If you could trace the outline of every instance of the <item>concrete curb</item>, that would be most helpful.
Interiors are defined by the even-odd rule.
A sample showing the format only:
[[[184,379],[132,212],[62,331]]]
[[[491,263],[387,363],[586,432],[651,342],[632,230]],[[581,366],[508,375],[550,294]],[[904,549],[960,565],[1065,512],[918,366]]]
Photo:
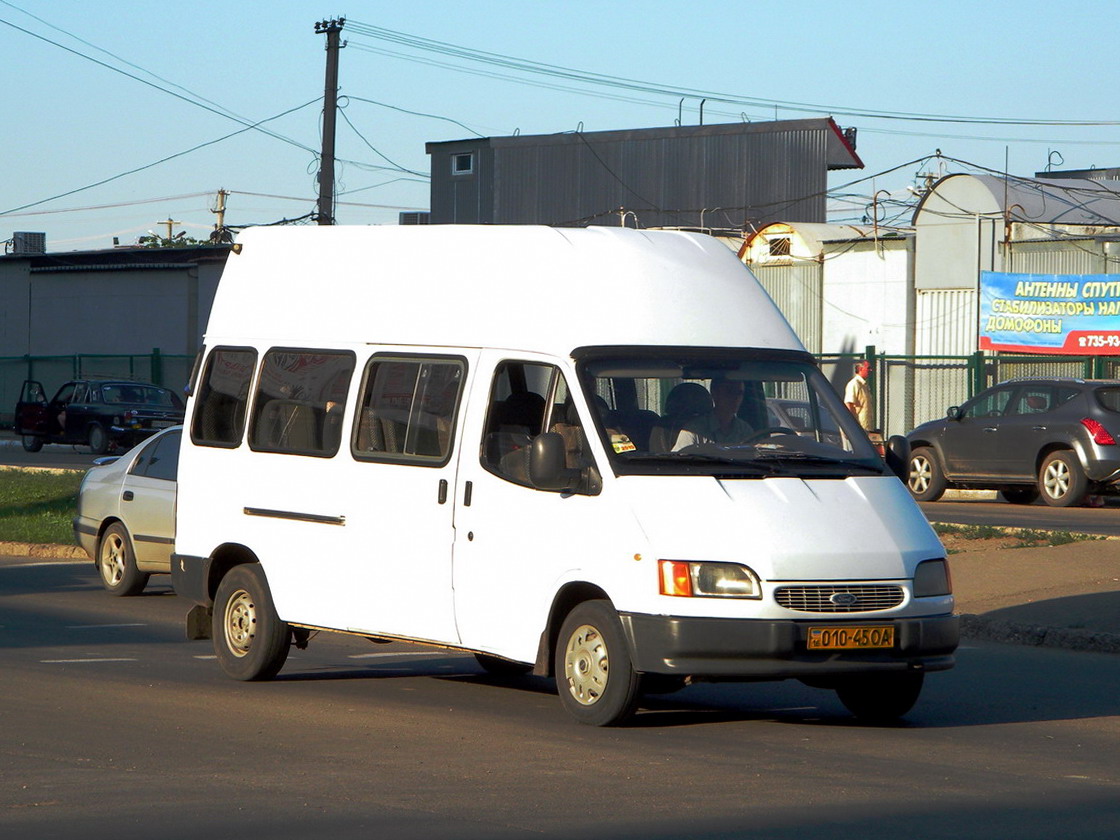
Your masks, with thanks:
[[[1120,634],[1107,633],[1074,628],[1060,628],[1011,622],[988,618],[981,615],[965,614],[960,616],[962,637],[1004,643],[1101,653],[1120,654]]]
[[[75,545],[47,544],[7,541],[0,541],[0,556],[63,559],[89,560],[88,556],[80,546]]]

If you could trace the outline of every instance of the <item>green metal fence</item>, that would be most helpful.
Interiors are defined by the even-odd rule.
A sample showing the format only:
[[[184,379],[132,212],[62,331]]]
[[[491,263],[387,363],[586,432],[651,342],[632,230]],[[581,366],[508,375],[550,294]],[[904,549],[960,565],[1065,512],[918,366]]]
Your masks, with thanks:
[[[123,379],[149,382],[171,388],[181,393],[186,386],[194,360],[193,356],[164,354],[156,347],[150,353],[129,355],[106,355],[80,354],[69,356],[38,356],[0,357],[0,428],[10,427],[23,382],[28,379],[41,381],[49,398],[62,384],[72,379]]]
[[[840,395],[852,375],[854,364],[865,358],[872,362],[873,373],[870,385],[875,398],[877,423],[884,435],[905,434],[920,423],[942,417],[949,406],[958,405],[993,384],[1017,377],[1038,376],[1096,379],[1120,379],[1120,356],[1033,356],[1014,354],[986,355],[980,352],[965,356],[907,356],[880,354],[873,345],[860,354],[818,354],[820,367]],[[189,378],[194,356],[162,354],[158,348],[147,354],[0,357],[0,428],[10,427],[23,380],[30,379],[41,381],[49,396],[67,380],[81,378],[118,378],[151,382],[183,392]]]
[[[903,356],[878,353],[874,347],[868,347],[863,354],[820,354],[817,361],[840,395],[853,373],[854,364],[865,358],[871,361],[873,370],[870,386],[875,399],[877,424],[885,435],[905,434],[921,423],[944,416],[948,407],[960,404],[986,388],[1009,379],[1035,376],[1089,379],[1120,379],[1120,356],[1073,356],[1009,354],[987,355],[979,351],[966,356]]]

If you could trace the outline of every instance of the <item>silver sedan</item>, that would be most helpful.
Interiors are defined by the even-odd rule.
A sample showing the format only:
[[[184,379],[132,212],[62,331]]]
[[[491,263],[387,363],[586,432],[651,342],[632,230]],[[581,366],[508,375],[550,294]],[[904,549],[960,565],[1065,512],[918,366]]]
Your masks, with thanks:
[[[163,431],[116,458],[101,459],[87,472],[79,490],[77,515],[73,521],[74,534],[78,543],[94,561],[104,587],[112,594],[120,596],[140,594],[153,573],[169,573],[171,556],[174,549],[177,468],[182,426],[177,426]]]

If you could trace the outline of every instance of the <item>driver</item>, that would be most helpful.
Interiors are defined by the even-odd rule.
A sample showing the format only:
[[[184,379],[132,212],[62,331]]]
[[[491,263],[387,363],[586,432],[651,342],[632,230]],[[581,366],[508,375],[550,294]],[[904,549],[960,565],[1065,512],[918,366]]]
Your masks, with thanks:
[[[688,446],[704,443],[733,444],[743,443],[755,430],[737,414],[744,398],[744,383],[740,380],[732,380],[725,378],[713,378],[710,388],[713,404],[712,411],[687,422],[678,435],[671,450],[678,451]]]

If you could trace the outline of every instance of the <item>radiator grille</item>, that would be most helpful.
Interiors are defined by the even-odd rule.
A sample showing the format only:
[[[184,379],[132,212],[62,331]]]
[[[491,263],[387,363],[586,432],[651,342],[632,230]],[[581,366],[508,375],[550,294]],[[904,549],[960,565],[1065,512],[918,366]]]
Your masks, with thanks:
[[[774,597],[781,606],[798,611],[822,613],[849,613],[874,611],[890,609],[901,604],[904,598],[904,592],[901,586],[893,585],[815,585],[811,586],[785,586],[775,590]]]

